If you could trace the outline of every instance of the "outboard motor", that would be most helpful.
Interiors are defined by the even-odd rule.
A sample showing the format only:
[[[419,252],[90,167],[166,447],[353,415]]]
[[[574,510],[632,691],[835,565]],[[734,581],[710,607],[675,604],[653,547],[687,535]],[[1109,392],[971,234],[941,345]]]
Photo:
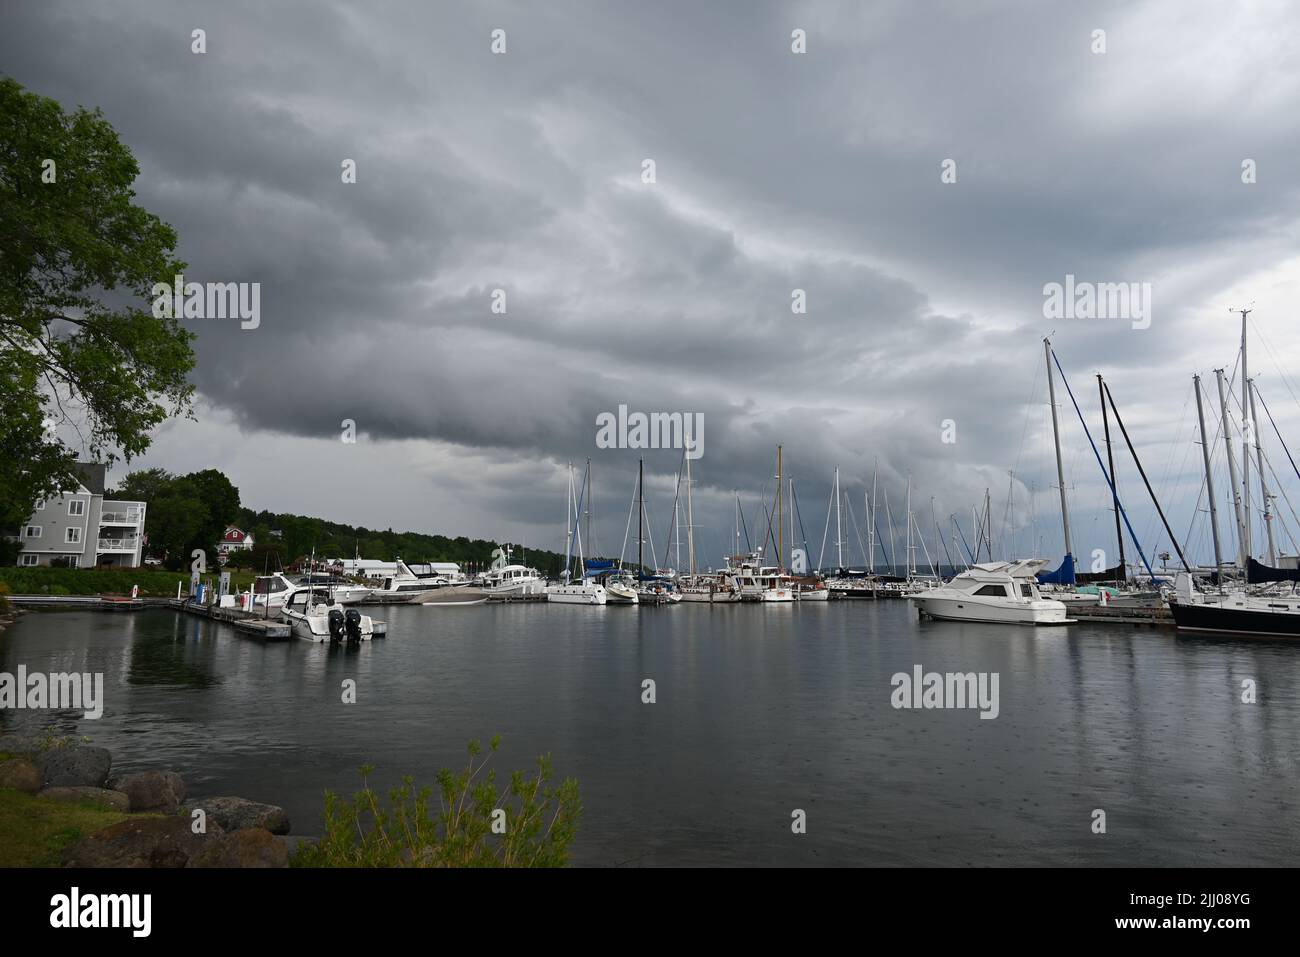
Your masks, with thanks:
[[[362,640],[361,619],[361,613],[355,609],[349,608],[346,613],[346,630],[349,643],[358,643]],[[335,613],[331,612],[331,616]]]
[[[345,632],[345,618],[343,612],[336,608],[332,608],[328,613],[328,621],[329,639],[332,644],[337,643],[343,640]]]

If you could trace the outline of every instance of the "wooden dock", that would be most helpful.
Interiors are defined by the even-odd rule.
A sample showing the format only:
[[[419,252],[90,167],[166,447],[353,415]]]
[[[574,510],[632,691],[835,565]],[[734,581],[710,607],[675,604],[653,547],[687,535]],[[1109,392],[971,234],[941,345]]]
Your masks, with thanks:
[[[1128,606],[1111,604],[1106,606],[1092,605],[1068,608],[1067,614],[1082,623],[1126,624],[1151,627],[1176,627],[1175,622],[1169,609],[1164,606]]]
[[[241,633],[262,640],[276,641],[289,639],[292,633],[289,624],[277,617],[267,618],[260,614],[244,612],[238,609],[203,605],[183,599],[168,599],[167,604],[176,610],[229,624]]]

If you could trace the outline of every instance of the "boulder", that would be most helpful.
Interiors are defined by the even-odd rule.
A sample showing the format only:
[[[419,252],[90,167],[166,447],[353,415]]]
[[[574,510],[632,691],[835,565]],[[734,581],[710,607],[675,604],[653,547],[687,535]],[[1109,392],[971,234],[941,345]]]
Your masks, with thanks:
[[[189,819],[178,817],[134,817],[99,830],[65,849],[61,857],[62,866],[84,868],[182,868],[223,833],[218,828],[210,827],[206,835],[193,834]]]
[[[37,796],[45,799],[68,802],[93,802],[115,811],[130,812],[130,798],[120,791],[90,787],[55,787],[41,790]]]
[[[83,746],[52,748],[35,756],[35,762],[42,772],[44,786],[49,787],[102,787],[109,775],[112,762],[110,752],[103,748]]]
[[[214,821],[227,831],[234,831],[249,828],[263,828],[277,835],[289,834],[290,823],[285,811],[279,806],[259,803],[239,797],[213,797],[191,802],[185,810],[203,809],[209,821]]]
[[[197,855],[191,858],[186,866],[193,868],[286,868],[289,863],[289,854],[286,845],[268,830],[261,828],[245,828],[219,835],[216,839],[208,842]]]
[[[36,793],[41,789],[42,775],[38,766],[25,758],[16,758],[0,762],[0,789],[13,789],[28,793]]]
[[[111,789],[125,793],[130,801],[130,811],[135,812],[151,811],[172,814],[180,807],[185,797],[185,786],[179,774],[171,771],[149,771],[118,776],[108,784]]]
[[[31,757],[48,748],[48,742],[34,736],[19,734],[5,734],[0,736],[0,753],[6,753],[17,756]]]

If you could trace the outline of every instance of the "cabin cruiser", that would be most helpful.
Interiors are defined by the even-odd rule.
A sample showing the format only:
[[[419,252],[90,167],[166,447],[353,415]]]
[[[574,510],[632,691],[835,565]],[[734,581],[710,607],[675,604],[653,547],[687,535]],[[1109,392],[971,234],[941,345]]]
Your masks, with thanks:
[[[683,580],[681,584],[681,600],[685,601],[723,604],[739,602],[742,598],[740,585],[734,577],[725,571],[696,575]]]
[[[371,589],[372,597],[390,600],[406,600],[415,601],[418,596],[437,588],[452,585],[451,579],[438,575],[423,576],[417,575],[399,558],[395,562],[397,571],[380,579],[380,584]]]
[[[354,604],[369,598],[373,590],[370,586],[357,584],[331,574],[317,572],[307,574],[299,577],[296,584],[300,586],[308,586],[320,590],[328,590],[337,603],[344,604]]]
[[[593,605],[605,605],[608,600],[608,595],[604,586],[593,580],[585,578],[576,582],[566,581],[546,587],[547,602]]]
[[[640,583],[637,589],[639,604],[676,604],[682,601],[684,597],[683,593],[677,589],[672,581],[656,577],[657,578],[647,578]]]
[[[1267,591],[1252,593],[1242,590],[1229,591],[1222,594],[1207,594],[1196,591],[1190,573],[1180,571],[1175,578],[1175,592],[1168,602],[1178,630],[1263,637],[1300,638],[1300,597],[1293,593],[1271,594]]]
[[[300,586],[291,581],[281,573],[255,577],[250,592],[223,596],[220,603],[222,607],[238,607],[249,612],[256,609],[268,610],[278,610],[284,603],[287,596]]]
[[[798,586],[794,579],[776,567],[760,567],[757,577],[762,589],[758,600],[765,602],[792,602],[798,599]]]
[[[638,591],[632,578],[626,573],[621,572],[603,576],[602,583],[607,593],[607,603],[614,604],[637,604],[639,600]]]
[[[294,588],[280,608],[280,617],[288,623],[294,636],[307,641],[356,644],[382,633],[369,616],[361,614],[356,608],[345,608],[342,603],[333,600],[328,590],[309,586]]]
[[[1073,623],[1066,616],[1066,604],[1042,597],[1034,575],[1047,561],[1042,559],[1009,562],[992,562],[975,564],[943,585],[907,596],[923,617],[942,620],[1037,625],[1055,625]]]
[[[545,581],[538,570],[517,564],[513,564],[489,570],[483,578],[482,591],[486,597],[495,599],[518,598],[545,594]]]
[[[801,601],[828,601],[831,593],[825,581],[815,576],[795,577],[793,581],[797,590],[797,599]]]

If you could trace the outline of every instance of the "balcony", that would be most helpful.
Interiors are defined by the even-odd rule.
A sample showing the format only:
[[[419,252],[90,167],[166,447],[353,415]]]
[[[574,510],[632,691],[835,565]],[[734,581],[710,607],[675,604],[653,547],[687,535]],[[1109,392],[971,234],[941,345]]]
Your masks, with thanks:
[[[136,506],[129,506],[124,503],[110,503],[106,502],[100,516],[101,525],[114,525],[139,526],[143,524],[144,518],[144,509]]]
[[[128,535],[126,536],[102,537],[98,539],[98,551],[102,553],[107,552],[134,552],[140,543],[140,535]]]

